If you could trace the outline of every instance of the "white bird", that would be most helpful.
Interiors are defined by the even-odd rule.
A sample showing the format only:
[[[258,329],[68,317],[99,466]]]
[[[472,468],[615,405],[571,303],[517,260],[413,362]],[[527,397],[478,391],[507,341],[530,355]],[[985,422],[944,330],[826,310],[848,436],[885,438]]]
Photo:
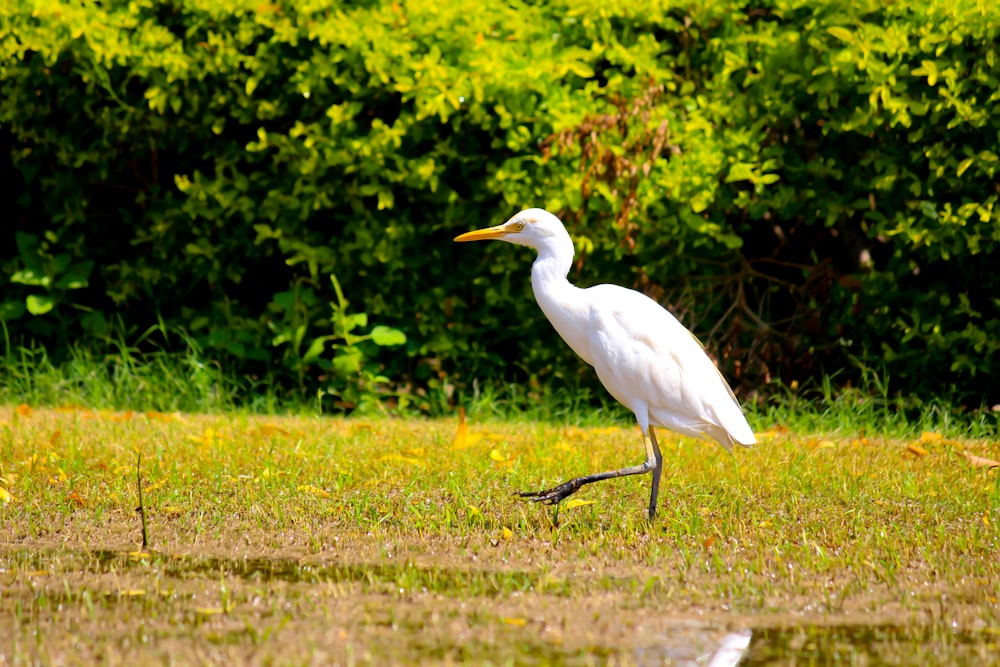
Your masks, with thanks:
[[[538,251],[531,272],[532,289],[537,303],[557,332],[579,357],[593,367],[602,383],[614,398],[634,413],[642,434],[647,459],[640,465],[575,478],[545,491],[519,493],[524,498],[555,505],[587,484],[621,476],[652,473],[652,487],[648,510],[650,520],[655,516],[663,460],[653,426],[661,426],[690,437],[711,437],[731,451],[734,443],[749,447],[757,441],[730,387],[692,334],[674,316],[649,297],[630,289],[606,283],[583,289],[573,286],[567,279],[574,255],[574,244],[559,218],[545,210],[534,208],[521,211],[503,224],[459,235],[454,241],[499,240],[530,247]]]

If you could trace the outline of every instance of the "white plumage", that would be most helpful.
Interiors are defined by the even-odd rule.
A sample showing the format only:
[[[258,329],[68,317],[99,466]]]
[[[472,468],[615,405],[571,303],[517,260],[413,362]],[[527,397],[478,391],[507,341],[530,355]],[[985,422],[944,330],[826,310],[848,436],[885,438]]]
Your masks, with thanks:
[[[599,378],[611,395],[633,412],[642,432],[647,458],[643,465],[576,478],[549,490],[520,495],[541,502],[556,504],[585,484],[614,477],[651,472],[654,480],[649,507],[650,519],[655,515],[662,462],[653,426],[661,426],[685,435],[714,438],[730,451],[734,443],[749,446],[757,441],[732,391],[694,336],[670,313],[650,298],[633,290],[607,283],[584,289],[575,287],[567,279],[574,255],[572,240],[559,219],[543,209],[525,209],[502,225],[459,235],[456,242],[496,239],[534,248],[538,254],[532,268],[532,287],[537,303],[559,334],[581,359],[594,367]]]

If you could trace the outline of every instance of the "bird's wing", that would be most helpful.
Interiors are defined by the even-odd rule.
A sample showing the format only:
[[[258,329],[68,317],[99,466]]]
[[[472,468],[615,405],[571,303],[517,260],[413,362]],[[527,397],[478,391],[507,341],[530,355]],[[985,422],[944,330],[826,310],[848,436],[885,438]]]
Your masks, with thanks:
[[[591,307],[590,320],[590,348],[595,369],[605,386],[616,399],[634,411],[640,403],[646,407],[651,422],[688,435],[709,435],[730,449],[734,442],[749,444],[754,442],[754,437],[730,388],[694,336],[671,314],[651,299],[635,291],[612,285],[600,285],[587,290]]]

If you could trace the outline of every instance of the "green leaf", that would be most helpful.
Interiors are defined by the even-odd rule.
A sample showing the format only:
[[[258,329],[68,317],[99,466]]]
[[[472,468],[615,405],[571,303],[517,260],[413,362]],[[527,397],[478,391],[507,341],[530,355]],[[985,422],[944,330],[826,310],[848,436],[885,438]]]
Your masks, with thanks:
[[[828,33],[840,40],[847,43],[852,43],[854,40],[854,33],[845,27],[837,26],[832,26],[827,28]]]
[[[361,369],[362,357],[361,352],[355,348],[351,348],[334,357],[332,365],[334,369],[338,374],[347,376],[359,373]]]
[[[377,196],[378,201],[377,206],[378,210],[392,209],[394,205],[394,196],[392,190],[379,190]]]
[[[106,336],[109,331],[109,324],[106,317],[100,311],[96,311],[85,314],[80,321],[84,328],[89,334],[100,337]]]
[[[23,316],[26,311],[25,304],[19,300],[7,300],[0,303],[0,321],[5,322],[16,320]]]
[[[572,61],[565,64],[567,70],[580,77],[586,79],[594,78],[594,69],[584,62],[576,61]]]
[[[38,236],[19,231],[15,233],[15,241],[20,255],[23,261],[27,261],[28,256],[32,256],[37,262],[37,258],[38,246]]]
[[[934,86],[937,82],[938,74],[936,63],[930,60],[923,60],[921,64],[921,68],[927,77],[928,85]]]
[[[957,170],[957,176],[961,177],[964,173],[974,162],[974,158],[967,158],[960,163]]]
[[[59,289],[79,289],[87,286],[89,277],[94,265],[93,261],[88,260],[76,263],[69,267],[66,271],[55,284],[55,287]]]
[[[41,286],[48,287],[51,281],[48,276],[38,274],[33,269],[27,269],[15,272],[10,278],[10,282],[34,286]]]
[[[324,350],[326,339],[324,336],[313,340],[305,353],[302,357],[302,363],[311,363],[321,356]]]
[[[732,165],[728,175],[727,174],[726,182],[734,182],[744,180],[749,180],[753,178],[753,165],[745,163],[737,163]]]
[[[379,325],[374,328],[371,333],[372,340],[376,345],[383,346],[393,346],[402,344],[406,342],[406,335],[401,331],[387,326]]]
[[[368,314],[363,312],[361,313],[356,313],[345,316],[344,321],[348,332],[358,327],[366,327],[368,323]]]
[[[26,305],[29,312],[33,315],[43,315],[51,311],[54,306],[54,302],[51,296],[47,295],[29,295],[26,300]]]

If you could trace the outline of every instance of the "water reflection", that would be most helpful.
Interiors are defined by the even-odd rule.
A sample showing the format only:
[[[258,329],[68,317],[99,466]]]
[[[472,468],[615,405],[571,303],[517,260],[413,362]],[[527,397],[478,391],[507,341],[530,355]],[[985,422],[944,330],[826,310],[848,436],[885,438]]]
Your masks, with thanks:
[[[752,631],[746,630],[728,634],[724,637],[719,647],[711,657],[708,663],[708,667],[734,667],[740,663],[749,648],[752,635]]]
[[[998,646],[996,639],[1000,632],[983,622],[981,632],[963,632],[944,624],[866,624],[860,619],[841,619],[841,624],[792,624],[728,632],[711,626],[681,623],[668,630],[659,632],[649,643],[635,654],[635,662],[643,667],[665,665],[691,667],[760,667],[771,665],[897,664],[902,665],[955,664],[997,664]]]
[[[982,633],[961,632],[948,624],[870,624],[858,619],[844,619],[841,624],[805,624],[756,629],[748,652],[740,666],[745,667],[797,664],[820,665],[834,664],[899,665],[929,665],[936,664],[959,665],[998,664],[996,636],[987,625]]]
[[[750,646],[753,633],[749,630],[730,632],[722,631],[708,627],[691,626],[678,628],[668,636],[660,636],[654,644],[644,647],[636,652],[636,663],[642,667],[651,667],[655,665],[676,665],[686,667],[734,667],[742,661]]]

